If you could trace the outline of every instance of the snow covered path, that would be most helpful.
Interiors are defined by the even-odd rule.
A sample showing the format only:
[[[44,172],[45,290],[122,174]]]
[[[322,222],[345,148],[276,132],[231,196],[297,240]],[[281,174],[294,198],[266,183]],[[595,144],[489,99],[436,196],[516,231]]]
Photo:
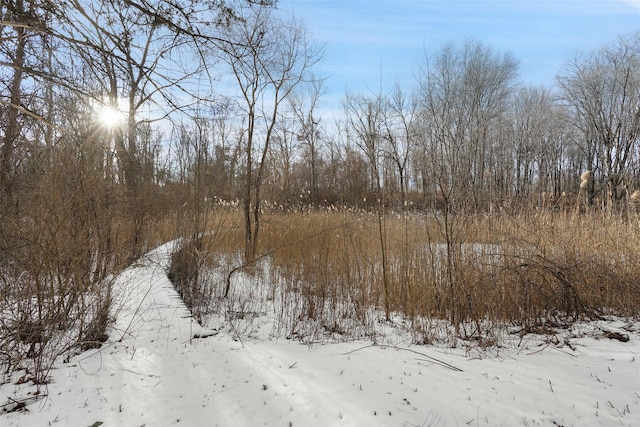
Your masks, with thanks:
[[[168,253],[167,245],[151,252],[138,264],[125,271],[118,281],[116,293],[122,298],[110,344],[84,353],[69,362],[56,364],[46,400],[29,405],[27,413],[2,414],[0,426],[92,426],[101,421],[104,426],[407,426],[558,426],[640,426],[640,333],[632,331],[629,343],[605,339],[582,338],[571,341],[576,349],[550,347],[543,351],[533,343],[529,350],[501,352],[501,358],[468,359],[460,350],[443,350],[430,347],[396,348],[373,346],[365,342],[319,345],[310,348],[296,342],[246,340],[243,344],[224,334],[194,340],[192,336],[211,334],[194,323],[164,272]],[[33,386],[7,384],[0,389],[3,401],[24,396]],[[444,361],[462,370],[453,370],[433,362],[432,357]]]

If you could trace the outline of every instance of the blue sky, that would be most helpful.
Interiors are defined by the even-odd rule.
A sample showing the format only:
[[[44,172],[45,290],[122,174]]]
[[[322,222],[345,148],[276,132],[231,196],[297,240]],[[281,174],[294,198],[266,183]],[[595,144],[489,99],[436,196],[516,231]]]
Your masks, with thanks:
[[[520,61],[520,75],[523,83],[536,86],[541,85],[551,86],[566,60],[574,56],[577,52],[594,50],[615,40],[617,36],[640,30],[640,0],[421,0],[280,0],[279,9],[294,13],[296,17],[304,22],[317,40],[326,45],[326,58],[317,68],[318,75],[327,77],[327,101],[332,104],[343,97],[346,89],[359,93],[378,93],[381,81],[383,91],[387,91],[397,80],[406,92],[415,86],[415,76],[427,53],[435,53],[448,41],[459,45],[469,38],[475,38],[499,52],[511,51]]]

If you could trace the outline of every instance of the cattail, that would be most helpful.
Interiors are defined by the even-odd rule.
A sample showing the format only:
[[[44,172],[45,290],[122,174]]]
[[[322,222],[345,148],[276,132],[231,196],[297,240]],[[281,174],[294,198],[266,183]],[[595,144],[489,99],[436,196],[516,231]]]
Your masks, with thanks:
[[[590,170],[586,170],[586,171],[582,173],[580,177],[581,179],[581,181],[587,181],[591,179],[592,173]]]
[[[640,201],[640,190],[635,190],[631,195],[630,197],[631,201],[636,202]]]
[[[587,180],[582,180],[580,184],[580,189],[584,189],[589,185],[589,181]]]

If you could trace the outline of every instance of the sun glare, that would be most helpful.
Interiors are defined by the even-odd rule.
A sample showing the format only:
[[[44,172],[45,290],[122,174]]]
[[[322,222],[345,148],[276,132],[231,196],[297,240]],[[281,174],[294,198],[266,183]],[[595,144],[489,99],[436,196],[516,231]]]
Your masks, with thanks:
[[[100,123],[104,126],[108,128],[114,128],[122,124],[123,120],[123,113],[116,108],[104,105],[99,108],[97,117]]]

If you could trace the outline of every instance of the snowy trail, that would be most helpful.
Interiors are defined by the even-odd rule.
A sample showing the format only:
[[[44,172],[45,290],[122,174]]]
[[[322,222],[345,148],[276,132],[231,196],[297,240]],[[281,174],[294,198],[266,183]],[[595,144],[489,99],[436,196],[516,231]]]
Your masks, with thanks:
[[[543,350],[532,342],[531,348],[503,353],[500,358],[468,359],[461,350],[445,350],[432,347],[411,347],[420,353],[362,342],[305,346],[297,342],[245,340],[244,344],[223,333],[200,340],[191,337],[211,333],[194,323],[165,274],[169,248],[165,244],[120,275],[114,293],[121,296],[113,333],[103,348],[86,352],[66,364],[59,362],[54,369],[46,400],[29,406],[29,413],[2,414],[0,426],[92,426],[101,421],[104,426],[403,426],[511,426],[515,425],[640,426],[640,330],[631,334],[632,339],[626,343],[604,339],[584,338],[573,340],[576,352],[564,347]],[[22,397],[34,386],[7,384],[0,389],[2,396]],[[428,357],[444,360],[463,371],[456,371],[434,363]]]
[[[247,343],[247,348],[229,337],[192,339],[194,334],[208,332],[191,320],[189,314],[164,273],[167,260],[161,248],[147,255],[141,262],[125,271],[118,280],[115,294],[122,295],[112,338],[113,342],[99,350],[83,354],[74,363],[59,366],[54,373],[55,382],[49,386],[49,396],[39,408],[33,408],[28,415],[32,424],[91,425],[97,421],[110,425],[160,426],[178,424],[191,426],[208,425],[235,426],[272,425],[268,420],[278,420],[278,425],[362,425],[363,415],[359,405],[344,400],[329,387],[319,388],[319,374],[307,368],[303,374],[299,366],[283,366],[282,361],[290,357],[281,347],[309,352],[297,343],[271,346],[259,343]],[[22,425],[21,414],[11,414],[1,425]],[[352,421],[340,421],[340,410]],[[334,419],[327,424],[327,415]],[[87,381],[75,381],[84,376]]]

